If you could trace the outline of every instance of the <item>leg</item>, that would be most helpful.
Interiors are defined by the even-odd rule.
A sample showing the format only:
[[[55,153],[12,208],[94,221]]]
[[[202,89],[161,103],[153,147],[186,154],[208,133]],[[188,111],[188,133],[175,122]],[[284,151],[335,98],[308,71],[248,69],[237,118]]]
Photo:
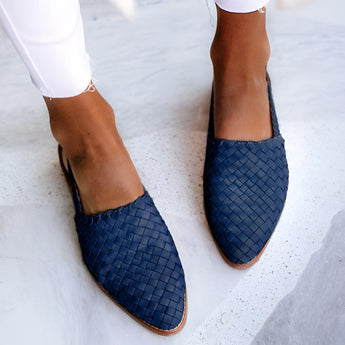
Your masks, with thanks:
[[[0,17],[5,28],[28,68],[34,83],[43,95],[49,111],[51,127],[54,136],[61,146],[72,167],[82,200],[85,213],[90,214],[127,204],[143,194],[143,189],[135,169],[116,129],[113,110],[97,91],[83,93],[91,80],[91,73],[88,56],[85,50],[83,30],[78,0],[54,1],[40,0],[22,1],[0,0]]]
[[[93,214],[127,204],[143,194],[143,188],[137,173],[117,131],[113,111],[111,107],[97,91],[93,92],[86,92],[74,97],[66,98],[44,98],[49,111],[52,133],[62,147],[66,156],[69,161],[81,195],[83,209],[86,214]]]
[[[266,67],[269,58],[270,48],[265,26],[265,14],[257,11],[248,13],[232,13],[224,10],[217,6],[218,16],[217,28],[211,50],[211,57],[214,69],[214,109],[215,135],[219,138],[239,140],[252,140],[257,141],[271,137],[272,132],[267,94]],[[228,2],[236,3],[236,1],[223,1],[219,2],[223,5]]]

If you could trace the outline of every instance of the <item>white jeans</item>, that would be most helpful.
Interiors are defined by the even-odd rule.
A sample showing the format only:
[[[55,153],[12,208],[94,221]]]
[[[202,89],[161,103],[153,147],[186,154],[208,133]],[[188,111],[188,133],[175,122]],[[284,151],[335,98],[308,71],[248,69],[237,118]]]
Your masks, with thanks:
[[[9,36],[28,69],[32,80],[43,96],[55,98],[72,97],[82,93],[88,86],[91,79],[91,69],[88,55],[85,49],[83,26],[80,10],[79,0],[0,0],[0,20],[3,27]],[[225,11],[240,13],[253,12],[264,6],[269,0],[215,0],[217,5]]]

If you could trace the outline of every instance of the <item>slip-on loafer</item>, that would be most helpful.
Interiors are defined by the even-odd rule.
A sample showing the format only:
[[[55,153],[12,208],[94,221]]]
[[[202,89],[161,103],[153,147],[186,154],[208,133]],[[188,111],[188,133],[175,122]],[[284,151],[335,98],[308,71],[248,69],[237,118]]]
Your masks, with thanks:
[[[166,335],[176,333],[182,329],[186,320],[186,287],[184,273],[175,244],[167,227],[147,191],[129,204],[93,215],[85,215],[82,206],[76,183],[69,165],[66,170],[62,157],[62,148],[58,147],[61,166],[71,190],[75,207],[75,222],[83,259],[88,269],[102,290],[114,301],[140,322],[159,334]]]
[[[228,263],[237,268],[247,268],[257,262],[266,246],[277,224],[285,202],[288,186],[288,168],[283,138],[280,133],[272,94],[270,78],[267,74],[269,104],[273,131],[273,137],[262,141],[240,141],[215,138],[214,131],[213,108],[213,92],[211,99],[210,113],[203,181],[205,214],[212,234],[222,254]]]

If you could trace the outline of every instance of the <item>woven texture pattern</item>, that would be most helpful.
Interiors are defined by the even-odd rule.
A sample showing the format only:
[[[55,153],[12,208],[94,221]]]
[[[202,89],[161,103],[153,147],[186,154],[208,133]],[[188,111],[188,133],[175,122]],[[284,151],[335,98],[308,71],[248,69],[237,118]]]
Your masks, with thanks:
[[[246,264],[256,257],[264,247],[271,236],[277,223],[285,202],[288,184],[288,169],[284,145],[284,140],[280,134],[272,96],[270,81],[268,77],[268,93],[270,104],[272,124],[274,134],[272,138],[258,142],[250,141],[239,141],[214,138],[213,119],[213,96],[211,101],[210,114],[210,120],[204,171],[204,200],[206,216],[212,233],[220,248],[229,261],[236,264]]]
[[[76,211],[75,221],[84,262],[93,276],[112,298],[133,315],[149,325],[161,330],[167,331],[175,329],[183,320],[185,308],[185,281],[183,269],[173,240],[167,227],[147,192],[128,205],[94,215],[88,216],[84,215],[75,183],[73,177],[70,173],[73,194]]]

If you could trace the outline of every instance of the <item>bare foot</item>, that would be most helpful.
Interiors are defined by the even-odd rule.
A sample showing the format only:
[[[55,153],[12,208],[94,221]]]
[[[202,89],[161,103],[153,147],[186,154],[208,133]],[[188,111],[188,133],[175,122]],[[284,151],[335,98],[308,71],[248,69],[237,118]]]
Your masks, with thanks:
[[[265,14],[255,12],[244,14],[229,13],[218,8],[218,20],[217,29],[211,49],[211,54],[214,70],[214,114],[215,136],[219,138],[238,140],[249,140],[258,141],[272,137],[272,129],[267,89],[266,70],[270,49],[265,27]]]
[[[128,204],[144,193],[139,177],[127,151],[116,129],[113,110],[97,91],[84,93],[75,97],[54,99],[45,98],[46,103],[49,111],[52,133],[62,147],[64,156],[68,159],[80,193],[84,214],[94,214]]]

